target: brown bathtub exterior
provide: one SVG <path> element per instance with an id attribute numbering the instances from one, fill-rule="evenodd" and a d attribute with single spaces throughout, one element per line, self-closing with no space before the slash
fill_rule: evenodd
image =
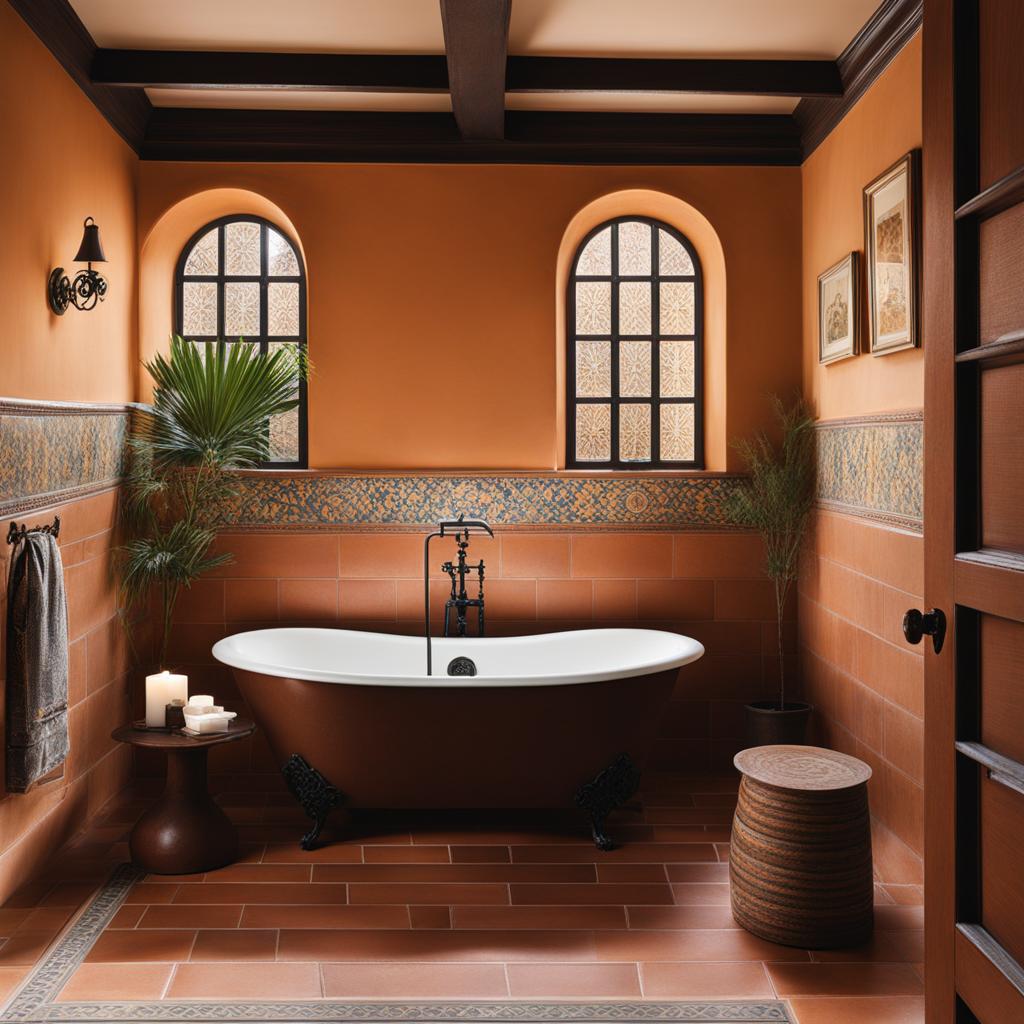
<path id="1" fill-rule="evenodd" d="M 267 675 L 235 668 L 239 687 L 280 764 L 297 753 L 343 792 L 348 807 L 382 809 L 461 808 L 571 808 L 576 789 L 625 752 L 643 769 L 680 669 L 604 682 L 515 687 L 378 686 L 320 682 Z"/>

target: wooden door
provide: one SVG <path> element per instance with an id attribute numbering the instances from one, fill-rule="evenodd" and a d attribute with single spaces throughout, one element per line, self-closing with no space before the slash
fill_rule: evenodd
<path id="1" fill-rule="evenodd" d="M 928 1024 L 1024 1021 L 1024 378 L 1024 4 L 1021 0 L 924 0 L 924 337 L 926 369 L 925 488 L 926 602 L 949 617 L 949 634 L 940 654 L 926 653 L 926 983 Z"/>

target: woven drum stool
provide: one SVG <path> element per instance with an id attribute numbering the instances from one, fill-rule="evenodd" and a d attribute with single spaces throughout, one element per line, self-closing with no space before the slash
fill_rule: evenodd
<path id="1" fill-rule="evenodd" d="M 872 772 L 861 760 L 835 751 L 811 746 L 776 745 L 751 748 L 738 753 L 733 762 L 743 776 L 733 823 L 730 853 L 731 906 L 735 921 L 755 935 L 777 943 L 809 949 L 839 948 L 861 944 L 870 937 L 873 926 L 873 883 L 870 826 L 866 783 Z"/>

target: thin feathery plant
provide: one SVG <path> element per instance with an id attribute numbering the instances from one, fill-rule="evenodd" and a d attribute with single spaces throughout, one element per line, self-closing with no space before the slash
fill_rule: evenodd
<path id="1" fill-rule="evenodd" d="M 135 411 L 128 446 L 128 468 L 121 512 L 126 540 L 118 550 L 119 583 L 125 623 L 156 594 L 160 609 L 157 655 L 160 669 L 168 666 L 168 650 L 174 611 L 180 594 L 204 574 L 231 561 L 231 553 L 211 554 L 224 506 L 237 491 L 236 471 L 255 467 L 270 458 L 269 419 L 298 406 L 298 383 L 310 370 L 304 355 L 282 348 L 264 356 L 253 343 L 210 342 L 199 344 L 173 337 L 169 357 L 158 355 L 145 366 L 155 383 L 152 406 Z"/>
<path id="2" fill-rule="evenodd" d="M 776 604 L 779 669 L 779 710 L 785 709 L 785 677 L 783 631 L 784 610 L 792 585 L 798 580 L 801 549 L 808 530 L 815 501 L 815 436 L 813 415 L 801 397 L 788 405 L 776 396 L 772 396 L 772 408 L 781 428 L 781 443 L 775 447 L 764 432 L 733 443 L 750 475 L 729 495 L 726 512 L 733 523 L 756 531 L 762 536 L 765 549 L 765 571 L 774 584 Z"/>

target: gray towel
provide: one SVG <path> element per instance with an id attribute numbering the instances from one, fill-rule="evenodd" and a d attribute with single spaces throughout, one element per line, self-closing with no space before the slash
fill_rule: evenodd
<path id="1" fill-rule="evenodd" d="M 31 532 L 16 546 L 8 582 L 6 705 L 6 787 L 11 792 L 26 792 L 32 784 L 61 764 L 68 754 L 68 658 L 67 615 L 62 562 L 56 539 L 48 533 Z"/>

